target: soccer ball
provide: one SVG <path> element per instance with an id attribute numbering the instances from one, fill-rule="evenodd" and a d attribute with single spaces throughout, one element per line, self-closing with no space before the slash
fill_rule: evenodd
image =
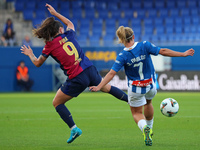
<path id="1" fill-rule="evenodd" d="M 176 115 L 177 114 L 179 109 L 179 105 L 177 101 L 172 98 L 167 98 L 163 100 L 160 105 L 160 109 L 162 114 L 168 117 L 172 117 Z"/>

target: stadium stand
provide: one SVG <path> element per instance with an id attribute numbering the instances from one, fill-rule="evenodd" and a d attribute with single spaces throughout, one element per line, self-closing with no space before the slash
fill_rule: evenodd
<path id="1" fill-rule="evenodd" d="M 121 0 L 73 0 L 75 1 L 67 0 L 58 1 L 56 0 L 37 0 L 33 1 L 29 0 L 8 0 L 14 3 L 15 10 L 17 13 L 21 13 L 25 21 L 31 21 L 33 26 L 39 23 L 48 16 L 52 16 L 44 9 L 45 2 L 49 3 L 55 7 L 60 13 L 72 20 L 75 25 L 77 32 L 78 40 L 81 40 L 82 43 L 90 43 L 88 44 L 83 44 L 90 46 L 90 44 L 103 46 L 112 43 L 116 43 L 111 41 L 116 40 L 115 33 L 117 27 L 121 25 L 125 26 L 129 26 L 133 28 L 136 35 L 136 40 L 140 41 L 143 40 L 150 40 L 155 43 L 161 45 L 167 42 L 179 45 L 181 40 L 198 42 L 200 39 L 198 35 L 195 38 L 195 33 L 199 33 L 199 16 L 199 6 L 200 2 L 197 0 L 135 0 L 132 1 L 130 0 L 125 1 Z M 99 26 L 97 20 L 102 20 Z M 102 44 L 98 44 L 102 41 L 103 40 Z M 158 35 L 162 33 L 162 36 Z M 187 45 L 187 42 L 183 43 Z M 99 42 L 92 42 L 97 41 Z"/>

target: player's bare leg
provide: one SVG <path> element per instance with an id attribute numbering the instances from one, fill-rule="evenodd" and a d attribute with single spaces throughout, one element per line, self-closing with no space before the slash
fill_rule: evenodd
<path id="1" fill-rule="evenodd" d="M 152 130 L 153 126 L 153 121 L 154 109 L 152 104 L 152 100 L 146 100 L 147 102 L 144 106 L 144 115 L 146 119 L 147 123 L 147 125 L 149 125 Z"/>
<path id="2" fill-rule="evenodd" d="M 136 122 L 137 125 L 139 121 L 142 120 L 146 120 L 146 119 L 142 112 L 143 112 L 143 106 L 137 107 L 131 107 L 130 105 L 131 112 L 135 122 Z"/>
<path id="3" fill-rule="evenodd" d="M 145 116 L 144 116 L 142 112 L 143 112 L 143 106 L 137 107 L 132 107 L 130 106 L 133 117 L 138 126 L 143 133 L 144 137 L 145 144 L 148 146 L 151 146 L 152 144 L 152 129 L 147 125 Z"/>
<path id="4" fill-rule="evenodd" d="M 68 101 L 74 97 L 65 94 L 60 90 L 62 89 L 59 89 L 56 94 L 53 100 L 53 106 L 56 108 L 58 105 L 63 104 L 64 104 Z"/>

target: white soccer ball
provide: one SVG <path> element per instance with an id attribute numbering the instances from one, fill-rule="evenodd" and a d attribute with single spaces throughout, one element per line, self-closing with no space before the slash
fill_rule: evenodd
<path id="1" fill-rule="evenodd" d="M 174 116 L 178 113 L 179 107 L 179 105 L 177 101 L 172 98 L 167 98 L 163 100 L 160 105 L 160 109 L 162 114 L 168 117 L 170 117 Z"/>

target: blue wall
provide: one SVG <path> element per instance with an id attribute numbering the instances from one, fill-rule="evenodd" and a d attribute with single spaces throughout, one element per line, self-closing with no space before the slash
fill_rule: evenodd
<path id="1" fill-rule="evenodd" d="M 10 48 L 0 47 L 1 56 L 0 57 L 0 92 L 6 92 L 15 91 L 17 90 L 15 72 L 16 72 L 16 68 L 21 60 L 25 61 L 26 65 L 29 69 L 30 79 L 31 77 L 34 81 L 34 85 L 32 89 L 34 91 L 42 91 L 40 92 L 48 91 L 52 91 L 53 87 L 52 86 L 52 69 L 51 65 L 44 64 L 39 68 L 35 67 L 27 56 L 21 54 L 20 47 L 12 47 Z M 166 47 L 174 50 L 183 52 L 184 51 L 192 47 L 195 49 L 195 54 L 193 57 L 181 58 L 172 58 L 172 70 L 176 71 L 177 70 L 200 70 L 200 62 L 199 58 L 200 54 L 200 46 L 166 46 Z M 122 49 L 122 47 L 105 47 L 91 48 L 84 47 L 83 49 L 85 53 L 90 52 L 97 52 L 101 51 L 103 55 L 105 54 L 108 56 L 104 57 L 100 57 L 99 54 L 92 59 L 93 64 L 99 69 L 97 70 L 107 69 L 109 70 L 114 62 L 113 56 L 118 54 Z M 34 53 L 37 57 L 41 54 L 42 48 L 43 47 L 35 47 L 34 49 L 33 47 Z"/>
<path id="2" fill-rule="evenodd" d="M 191 70 L 200 70 L 200 46 L 170 46 L 166 47 L 177 51 L 184 52 L 184 51 L 189 49 L 192 48 L 195 50 L 195 53 L 193 57 L 190 56 L 185 58 L 183 57 L 173 57 L 172 60 L 172 70 L 174 71 Z"/>
<path id="3" fill-rule="evenodd" d="M 23 54 L 22 55 L 19 47 L 14 47 L 10 48 L 0 48 L 1 55 L 0 58 L 0 91 L 3 92 L 14 91 L 18 90 L 17 86 L 16 85 L 16 79 L 15 72 L 16 74 L 16 69 L 20 61 L 23 60 L 25 61 L 26 65 L 29 69 L 30 78 L 34 80 L 34 84 L 32 88 L 33 91 L 51 91 L 52 89 L 52 70 L 50 65 L 46 65 L 44 64 L 39 68 L 35 67 L 30 60 L 29 57 Z M 41 54 L 42 48 L 33 48 L 34 52 L 37 57 Z"/>

